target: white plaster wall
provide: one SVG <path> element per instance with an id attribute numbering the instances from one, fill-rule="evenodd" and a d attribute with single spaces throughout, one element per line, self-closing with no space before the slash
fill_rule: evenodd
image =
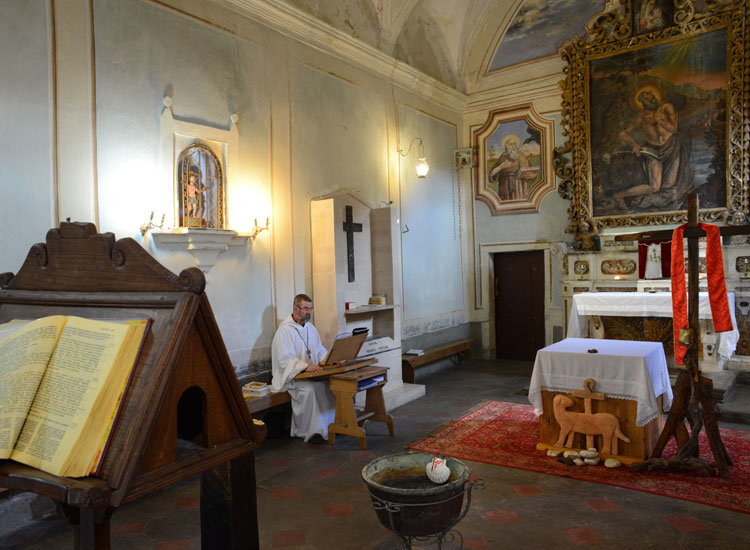
<path id="1" fill-rule="evenodd" d="M 312 274 L 309 200 L 342 189 L 349 190 L 374 207 L 381 206 L 388 200 L 388 172 L 386 111 L 384 99 L 369 89 L 301 64 L 290 63 L 290 72 L 292 212 L 296 266 L 303 271 L 297 279 L 297 292 L 312 292 Z M 279 312 L 282 317 L 288 312 Z"/>
<path id="2" fill-rule="evenodd" d="M 0 156 L 0 164 L 3 168 L 0 177 L 0 272 L 17 272 L 32 245 L 43 240 L 47 230 L 55 224 L 54 203 L 54 180 L 52 170 L 53 139 L 52 128 L 52 97 L 50 85 L 50 59 L 48 2 L 41 0 L 3 0 L 0 13 Z"/>
<path id="3" fill-rule="evenodd" d="M 410 154 L 400 158 L 403 291 L 404 295 L 402 337 L 407 338 L 452 327 L 465 321 L 461 245 L 456 172 L 453 157 L 457 139 L 455 126 L 405 106 L 398 106 L 400 146 L 405 152 L 415 137 L 421 137 L 424 143 L 424 153 L 430 169 L 426 178 L 417 178 L 415 168 L 419 154 L 418 143 L 414 144 Z"/>
<path id="4" fill-rule="evenodd" d="M 238 151 L 227 190 L 230 228 L 242 231 L 271 215 L 271 230 L 222 253 L 208 274 L 206 290 L 233 363 L 240 372 L 254 361 L 267 362 L 276 321 L 286 316 L 293 292 L 311 291 L 309 199 L 348 188 L 376 208 L 389 203 L 410 226 L 405 280 L 414 281 L 403 304 L 412 334 L 466 322 L 461 240 L 453 159 L 460 113 L 448 105 L 455 97 L 417 82 L 412 91 L 392 84 L 379 73 L 292 40 L 253 21 L 238 19 L 219 9 L 202 13 L 203 6 L 182 5 L 200 12 L 197 19 L 165 3 L 146 0 L 93 0 L 93 50 L 76 58 L 74 77 L 90 81 L 95 92 L 94 163 L 81 159 L 77 162 L 96 175 L 95 186 L 64 186 L 60 192 L 69 203 L 97 204 L 100 231 L 135 239 L 175 273 L 195 264 L 188 250 L 156 244 L 149 232 L 142 238 L 139 229 L 154 209 L 156 222 L 166 213 L 166 226 L 173 225 L 173 181 L 163 174 L 161 115 L 164 95 L 172 96 L 175 119 L 228 130 L 232 113 L 238 114 Z M 54 170 L 52 58 L 48 44 L 52 34 L 47 2 L 12 0 L 3 4 L 0 39 L 1 115 L 13 132 L 4 132 L 0 157 L 6 170 L 0 184 L 7 198 L 0 221 L 0 271 L 17 271 L 30 246 L 56 224 Z M 417 180 L 413 171 L 414 153 L 408 158 L 398 157 L 397 146 L 416 134 L 423 138 L 431 170 L 428 180 Z M 401 302 L 401 254 L 396 250 L 396 301 Z M 64 132 L 60 144 L 75 143 L 75 132 Z M 73 0 L 85 8 L 89 0 Z"/>
<path id="5" fill-rule="evenodd" d="M 139 228 L 154 209 L 157 223 L 165 211 L 167 225 L 173 225 L 173 179 L 164 175 L 161 154 L 161 117 L 163 95 L 172 96 L 174 117 L 192 122 L 229 130 L 231 114 L 238 114 L 239 152 L 227 183 L 228 229 L 248 231 L 257 217 L 261 226 L 270 213 L 269 150 L 269 114 L 265 55 L 263 48 L 142 0 L 95 0 L 95 20 L 97 95 L 97 129 L 100 230 L 141 239 Z M 207 292 L 234 366 L 241 367 L 251 361 L 268 355 L 273 331 L 271 255 L 267 231 L 254 240 L 223 252 L 207 276 Z M 147 236 L 145 244 L 156 258 L 176 273 L 195 264 L 189 252 L 157 247 Z"/>

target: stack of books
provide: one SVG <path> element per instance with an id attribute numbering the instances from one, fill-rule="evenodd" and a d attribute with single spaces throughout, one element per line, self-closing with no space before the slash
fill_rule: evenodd
<path id="1" fill-rule="evenodd" d="M 247 400 L 267 395 L 271 392 L 271 388 L 268 384 L 261 382 L 251 382 L 244 385 L 242 389 L 245 400 Z"/>

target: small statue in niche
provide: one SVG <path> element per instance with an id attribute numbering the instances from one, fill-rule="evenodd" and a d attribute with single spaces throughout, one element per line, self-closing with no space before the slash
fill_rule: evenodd
<path id="1" fill-rule="evenodd" d="M 180 153 L 178 164 L 178 176 L 177 189 L 179 222 L 181 227 L 223 229 L 224 206 L 223 201 L 223 188 L 224 184 L 221 166 L 217 157 L 208 147 L 198 144 L 192 144 Z"/>
<path id="2" fill-rule="evenodd" d="M 201 183 L 201 174 L 198 166 L 190 166 L 187 185 L 186 184 L 187 198 L 187 216 L 190 218 L 202 217 L 203 201 L 205 190 Z"/>

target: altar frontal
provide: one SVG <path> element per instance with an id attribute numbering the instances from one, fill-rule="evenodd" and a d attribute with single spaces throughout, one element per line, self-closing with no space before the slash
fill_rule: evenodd
<path id="1" fill-rule="evenodd" d="M 593 436 L 584 432 L 574 435 L 568 448 L 579 449 L 597 448 L 603 457 L 614 456 L 624 462 L 633 462 L 650 457 L 662 427 L 662 411 L 669 409 L 673 396 L 662 343 L 578 338 L 568 338 L 537 351 L 529 389 L 529 400 L 540 417 L 538 449 L 562 449 L 561 427 L 554 413 L 554 400 L 557 395 L 564 394 L 573 400 L 572 405 L 566 402 L 564 408 L 571 413 L 607 413 L 615 416 L 619 422 L 619 430 L 624 436 L 617 439 L 615 446 L 611 437 L 608 443 L 601 434 Z M 594 380 L 595 389 L 589 380 Z"/>

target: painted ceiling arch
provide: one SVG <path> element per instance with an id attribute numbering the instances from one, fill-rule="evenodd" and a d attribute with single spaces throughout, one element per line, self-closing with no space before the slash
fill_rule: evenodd
<path id="1" fill-rule="evenodd" d="M 270 5 L 291 7 L 302 18 L 312 17 L 462 92 L 466 92 L 481 79 L 506 67 L 555 54 L 561 43 L 574 34 L 583 34 L 584 24 L 593 14 L 601 11 L 608 0 L 262 0 Z M 261 0 L 223 0 L 229 3 L 253 3 Z"/>

